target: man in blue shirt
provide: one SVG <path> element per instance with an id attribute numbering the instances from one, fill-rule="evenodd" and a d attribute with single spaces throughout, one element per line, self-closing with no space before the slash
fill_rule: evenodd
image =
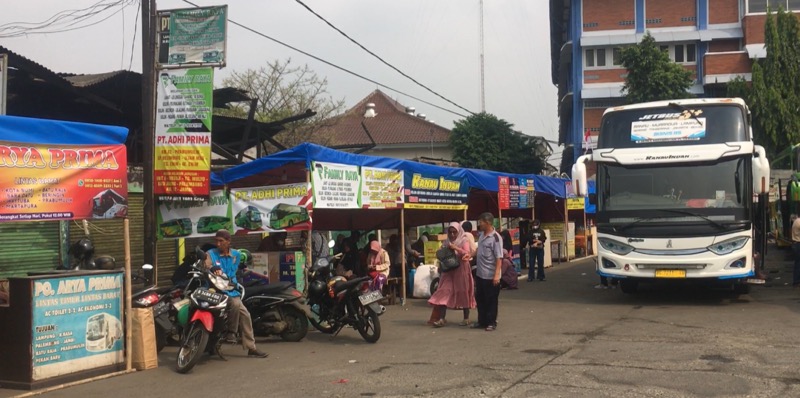
<path id="1" fill-rule="evenodd" d="M 215 237 L 216 247 L 207 252 L 205 264 L 211 271 L 218 275 L 225 274 L 233 284 L 237 284 L 236 275 L 241 259 L 240 251 L 231 249 L 231 236 L 229 231 L 222 229 L 216 232 Z M 258 350 L 255 345 L 254 335 L 251 317 L 248 310 L 243 304 L 238 290 L 234 289 L 226 292 L 229 296 L 228 305 L 228 324 L 229 332 L 235 336 L 237 329 L 241 329 L 243 347 L 248 350 L 248 356 L 263 358 L 269 355 Z M 235 337 L 228 337 L 231 341 L 236 342 Z"/>

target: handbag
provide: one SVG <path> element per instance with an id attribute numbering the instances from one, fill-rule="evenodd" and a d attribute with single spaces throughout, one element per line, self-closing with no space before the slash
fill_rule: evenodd
<path id="1" fill-rule="evenodd" d="M 446 272 L 450 271 L 459 267 L 460 262 L 456 256 L 455 252 L 448 247 L 442 246 L 436 251 L 436 256 L 439 261 L 439 268 L 441 272 Z"/>

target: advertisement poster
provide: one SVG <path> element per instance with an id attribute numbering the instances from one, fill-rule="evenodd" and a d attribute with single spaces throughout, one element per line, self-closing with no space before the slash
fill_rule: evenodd
<path id="1" fill-rule="evenodd" d="M 279 280 L 282 282 L 292 282 L 296 284 L 296 289 L 302 292 L 305 286 L 304 270 L 305 262 L 305 256 L 303 252 L 299 251 L 295 252 L 280 252 L 279 269 Z"/>
<path id="2" fill-rule="evenodd" d="M 32 330 L 33 341 L 32 354 L 33 380 L 40 380 L 84 370 L 121 363 L 124 359 L 124 334 L 122 310 L 123 284 L 123 276 L 121 272 L 86 276 L 63 277 L 48 279 L 33 279 L 34 286 Z"/>
<path id="3" fill-rule="evenodd" d="M 503 176 L 498 176 L 498 196 L 499 206 L 501 210 L 512 209 L 530 208 L 533 207 L 533 179 L 520 178 Z"/>
<path id="4" fill-rule="evenodd" d="M 157 104 L 155 130 L 154 194 L 161 200 L 189 200 L 204 201 L 209 196 L 211 153 L 211 129 L 213 98 L 213 70 L 209 68 L 162 70 L 157 83 Z"/>
<path id="5" fill-rule="evenodd" d="M 498 202 L 500 210 L 505 210 L 510 208 L 510 186 L 509 177 L 503 176 L 498 176 Z"/>
<path id="6" fill-rule="evenodd" d="M 430 209 L 453 210 L 462 210 L 467 208 L 469 187 L 466 179 L 449 179 L 441 176 L 431 175 L 426 175 L 419 173 L 405 173 L 405 186 L 404 190 L 405 198 L 404 208 Z"/>
<path id="7" fill-rule="evenodd" d="M 314 208 L 361 208 L 359 201 L 359 192 L 361 184 L 361 178 L 358 166 L 319 162 L 312 162 L 311 178 L 313 189 L 313 202 Z"/>
<path id="8" fill-rule="evenodd" d="M 521 262 L 520 258 L 521 254 L 520 241 L 520 231 L 519 227 L 514 229 L 510 229 L 509 232 L 512 238 L 512 262 L 514 263 L 517 273 L 521 273 Z"/>
<path id="9" fill-rule="evenodd" d="M 168 64 L 177 64 L 194 63 L 213 64 L 224 66 L 225 60 L 227 16 L 227 5 L 198 8 L 171 10 L 169 14 L 169 25 L 168 29 L 169 35 Z"/>
<path id="10" fill-rule="evenodd" d="M 631 131 L 631 141 L 638 143 L 667 142 L 674 141 L 682 141 L 699 140 L 705 136 L 706 128 L 706 118 L 698 117 L 699 118 L 660 120 L 642 120 L 632 122 Z"/>
<path id="11" fill-rule="evenodd" d="M 104 219 L 127 216 L 127 157 L 124 142 L 127 132 L 125 128 L 2 116 L 0 122 L 0 222 L 84 219 Z M 72 135 L 71 139 L 76 145 L 49 143 L 31 143 L 39 138 L 36 134 L 57 137 Z M 107 135 L 99 141 L 121 140 L 119 144 L 91 144 L 92 134 Z"/>
<path id="12" fill-rule="evenodd" d="M 436 253 L 438 249 L 442 246 L 442 242 L 436 241 L 427 241 L 424 245 L 424 253 L 423 251 L 424 259 L 424 264 L 434 264 L 437 260 Z"/>
<path id="13" fill-rule="evenodd" d="M 232 207 L 232 213 L 234 217 L 234 234 L 243 234 L 285 231 L 309 230 L 312 226 L 309 211 L 311 192 L 306 183 L 235 189 L 231 189 Z"/>
<path id="14" fill-rule="evenodd" d="M 584 209 L 585 199 L 581 197 L 577 197 L 573 198 L 567 198 L 566 203 L 567 201 L 567 209 L 570 210 L 582 210 Z"/>
<path id="15" fill-rule="evenodd" d="M 223 190 L 211 191 L 209 202 L 192 202 L 172 201 L 160 202 L 157 214 L 157 239 L 212 236 L 220 229 L 232 230 L 232 215 L 229 198 Z"/>
<path id="16" fill-rule="evenodd" d="M 361 167 L 361 203 L 363 208 L 397 208 L 402 206 L 403 202 L 403 194 L 404 172 L 401 170 L 396 170 L 367 167 Z"/>

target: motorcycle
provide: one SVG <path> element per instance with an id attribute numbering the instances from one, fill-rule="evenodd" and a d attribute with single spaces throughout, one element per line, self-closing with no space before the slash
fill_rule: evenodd
<path id="1" fill-rule="evenodd" d="M 221 359 L 226 360 L 221 351 L 221 347 L 226 328 L 228 296 L 225 292 L 233 290 L 236 288 L 225 275 L 216 275 L 200 267 L 200 262 L 205 260 L 207 254 L 198 247 L 194 250 L 198 259 L 190 272 L 191 278 L 188 286 L 192 286 L 196 281 L 201 283 L 188 294 L 189 302 L 186 306 L 177 302 L 179 323 L 184 330 L 181 346 L 177 354 L 176 369 L 179 373 L 187 373 L 197 364 L 202 353 L 207 351 L 218 355 Z M 181 316 L 181 312 L 188 308 L 187 316 Z"/>
<path id="2" fill-rule="evenodd" d="M 297 342 L 303 339 L 308 331 L 308 319 L 303 304 L 302 293 L 295 289 L 291 283 L 285 282 L 262 285 L 244 286 L 243 303 L 251 315 L 254 332 L 258 336 L 278 335 L 285 341 Z"/>
<path id="3" fill-rule="evenodd" d="M 309 320 L 316 329 L 323 333 L 330 334 L 334 337 L 346 326 L 350 326 L 357 330 L 364 340 L 371 343 L 375 343 L 379 340 L 381 332 L 379 318 L 384 309 L 378 302 L 383 296 L 379 290 L 371 290 L 370 277 L 362 277 L 349 280 L 342 276 L 335 276 L 330 264 L 326 258 L 319 258 L 312 267 L 309 278 L 309 286 L 308 301 L 311 311 L 311 316 Z"/>
<path id="4" fill-rule="evenodd" d="M 161 352 L 166 345 L 177 345 L 181 340 L 181 333 L 175 322 L 175 318 L 174 303 L 183 298 L 183 288 L 178 286 L 157 288 L 152 282 L 153 265 L 145 264 L 142 268 L 144 276 L 135 276 L 134 279 L 142 280 L 146 287 L 142 290 L 137 292 L 132 295 L 132 304 L 133 308 L 153 308 L 153 312 L 155 327 L 155 337 L 157 352 Z"/>

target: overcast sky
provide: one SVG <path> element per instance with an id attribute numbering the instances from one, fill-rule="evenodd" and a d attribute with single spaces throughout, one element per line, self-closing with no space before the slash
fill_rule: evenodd
<path id="1" fill-rule="evenodd" d="M 450 100 L 474 112 L 480 111 L 480 77 L 479 0 L 302 0 L 310 7 L 340 29 L 396 67 Z M 123 69 L 141 72 L 140 30 L 134 31 L 139 3 L 132 0 L 4 0 L 0 16 L 0 44 L 56 72 L 99 73 Z M 524 133 L 557 140 L 557 91 L 550 78 L 549 25 L 547 2 L 540 0 L 484 0 L 485 95 L 486 111 L 506 120 Z M 413 83 L 354 45 L 293 0 L 238 0 L 228 2 L 230 19 L 333 63 L 396 89 L 459 113 L 464 112 Z M 330 92 L 334 98 L 344 98 L 348 108 L 379 87 L 233 25 L 229 25 L 227 67 L 216 72 L 217 84 L 232 71 L 259 67 L 272 60 L 291 58 L 295 64 L 307 64 L 319 75 L 328 79 Z M 84 8 L 98 3 L 107 4 L 122 3 L 128 6 L 116 5 L 73 27 L 97 23 L 90 27 L 64 32 L 7 37 L 20 29 L 9 29 L 8 23 L 36 23 L 46 20 L 60 11 Z M 405 106 L 413 106 L 438 124 L 451 128 L 460 117 L 390 90 L 382 89 Z M 192 7 L 180 0 L 161 0 L 157 2 L 159 10 Z M 194 0 L 200 6 L 225 4 L 219 1 Z M 555 154 L 550 161 L 556 164 L 561 150 L 553 144 Z"/>

